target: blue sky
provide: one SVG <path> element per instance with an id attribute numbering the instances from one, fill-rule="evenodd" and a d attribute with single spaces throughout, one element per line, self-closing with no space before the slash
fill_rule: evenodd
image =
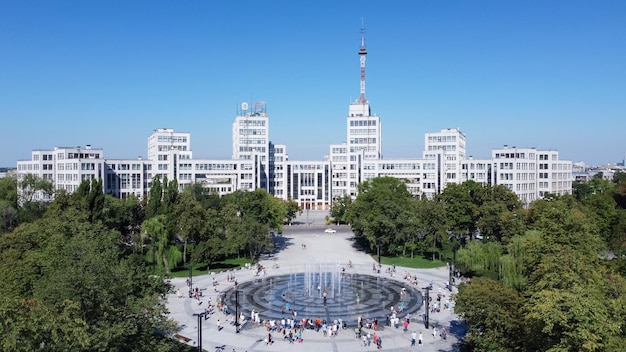
<path id="1" fill-rule="evenodd" d="M 560 150 L 561 158 L 593 164 L 616 163 L 626 156 L 626 1 L 171 1 L 0 1 L 0 166 L 14 166 L 18 159 L 29 159 L 31 150 L 90 144 L 105 149 L 106 158 L 133 158 L 147 155 L 147 135 L 160 126 L 190 133 L 195 158 L 230 158 L 232 125 L 240 102 L 265 101 L 270 119 L 271 141 L 287 144 L 290 160 L 322 160 L 330 144 L 345 142 L 348 104 L 359 95 L 359 57 L 361 18 L 365 22 L 367 50 L 367 95 L 373 110 L 383 121 L 383 157 L 421 157 L 425 132 L 456 126 L 466 133 L 468 154 L 478 158 L 489 157 L 491 149 L 506 144 Z"/>

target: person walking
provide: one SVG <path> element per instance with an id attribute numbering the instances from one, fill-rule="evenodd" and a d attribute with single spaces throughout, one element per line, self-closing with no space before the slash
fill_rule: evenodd
<path id="1" fill-rule="evenodd" d="M 418 341 L 418 345 L 420 345 L 421 347 L 423 340 L 422 332 L 420 330 Z"/>
<path id="2" fill-rule="evenodd" d="M 416 338 L 417 336 L 415 331 L 413 331 L 411 335 L 411 346 L 415 346 L 416 342 Z"/>

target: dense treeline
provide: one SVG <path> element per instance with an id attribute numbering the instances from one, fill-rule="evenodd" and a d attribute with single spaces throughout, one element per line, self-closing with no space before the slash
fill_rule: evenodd
<path id="1" fill-rule="evenodd" d="M 366 181 L 359 185 L 359 195 L 353 202 L 348 195 L 334 203 L 330 216 L 333 222 L 350 224 L 357 236 L 371 249 L 375 249 L 379 246 L 383 255 L 396 256 L 411 256 L 418 255 L 441 259 L 455 247 L 460 246 L 464 241 L 481 235 L 505 242 L 522 231 L 520 227 L 523 220 L 524 210 L 516 195 L 504 186 L 484 187 L 472 181 L 459 185 L 450 183 L 443 192 L 432 199 L 416 199 L 410 194 L 401 180 L 389 176 Z"/>
<path id="2" fill-rule="evenodd" d="M 533 202 L 525 214 L 521 234 L 507 242 L 487 241 L 472 243 L 459 252 L 459 261 L 467 271 L 479 273 L 484 277 L 474 279 L 470 285 L 462 285 L 459 289 L 456 311 L 462 314 L 470 329 L 465 346 L 467 350 L 488 351 L 622 351 L 626 345 L 626 258 L 626 211 L 623 200 L 626 193 L 624 174 L 618 174 L 613 183 L 598 177 L 586 183 L 575 183 L 573 196 L 551 197 Z"/>
<path id="3" fill-rule="evenodd" d="M 53 202 L 36 201 L 32 195 L 39 191 L 52 195 L 52 184 L 32 176 L 18 183 L 14 177 L 0 179 L 0 271 L 2 278 L 0 289 L 0 349 L 7 351 L 182 351 L 185 347 L 166 337 L 175 325 L 166 317 L 165 296 L 170 289 L 164 276 L 173 269 L 190 261 L 207 263 L 234 256 L 249 256 L 254 262 L 262 252 L 272 248 L 270 229 L 280 230 L 283 223 L 294 218 L 300 210 L 296 203 L 279 201 L 263 190 L 249 192 L 239 191 L 223 197 L 208 193 L 201 185 L 193 185 L 179 193 L 176 181 L 154 179 L 149 198 L 143 201 L 133 197 L 122 200 L 103 194 L 101 181 L 83 182 L 75 193 L 55 192 Z"/>
<path id="4" fill-rule="evenodd" d="M 575 183 L 573 196 L 548 196 L 524 208 L 515 195 L 504 186 L 483 187 L 471 181 L 460 185 L 449 185 L 443 192 L 432 199 L 415 200 L 408 192 L 400 180 L 389 178 L 373 179 L 360 185 L 359 196 L 352 202 L 348 196 L 336 202 L 331 212 L 332 220 L 350 224 L 359 238 L 374 251 L 378 245 L 384 254 L 408 256 L 419 255 L 435 258 L 448 257 L 451 250 L 458 248 L 457 268 L 462 274 L 473 278 L 470 284 L 460 284 L 455 310 L 467 322 L 468 332 L 462 347 L 465 351 L 623 351 L 626 341 L 626 174 L 617 174 L 613 182 L 602 179 L 601 175 L 585 183 Z"/>

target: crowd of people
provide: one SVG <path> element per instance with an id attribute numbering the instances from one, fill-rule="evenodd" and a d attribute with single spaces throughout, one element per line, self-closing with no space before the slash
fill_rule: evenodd
<path id="1" fill-rule="evenodd" d="M 266 329 L 267 336 L 263 339 L 267 345 L 274 344 L 277 338 L 290 344 L 303 343 L 305 336 L 305 331 L 315 331 L 325 337 L 337 337 L 342 330 L 348 329 L 346 322 L 339 318 L 329 322 L 320 317 L 314 318 L 301 318 L 297 316 L 297 312 L 286 304 L 281 307 L 282 311 L 287 316 L 280 319 L 261 319 L 259 312 L 252 310 L 249 314 L 241 312 L 237 318 L 226 303 L 223 291 L 217 290 L 220 284 L 216 276 L 212 274 L 212 286 L 217 296 L 214 304 L 210 297 L 206 297 L 207 304 L 203 314 L 206 321 L 218 311 L 224 315 L 223 320 L 219 319 L 215 322 L 218 331 L 223 330 L 222 321 L 229 321 L 231 325 L 238 327 L 245 323 L 249 322 Z M 386 326 L 406 332 L 412 346 L 423 344 L 422 332 L 410 331 L 411 318 L 410 314 L 404 314 L 406 298 L 408 293 L 405 287 L 399 293 L 400 301 L 389 308 L 389 312 L 386 317 Z M 382 350 L 382 339 L 380 335 L 378 319 L 359 316 L 354 330 L 356 339 L 365 347 L 373 345 Z M 451 309 L 450 300 L 440 288 L 435 301 L 431 300 L 429 308 L 431 313 L 439 312 L 443 309 Z M 191 287 L 187 279 L 187 288 L 191 295 L 199 304 L 203 303 L 200 298 L 203 294 L 201 289 L 197 287 Z M 418 285 L 417 275 L 404 270 L 403 279 L 413 286 Z M 432 334 L 434 338 L 446 339 L 448 334 L 445 328 L 438 330 L 434 327 Z M 225 280 L 228 284 L 238 285 L 234 272 L 226 273 Z M 264 276 L 266 268 L 259 264 L 249 268 L 255 270 L 254 275 Z M 396 271 L 395 264 L 386 268 L 386 273 L 393 278 Z M 380 265 L 373 263 L 372 268 L 377 274 L 382 272 Z M 352 261 L 348 261 L 341 271 L 345 272 L 345 267 L 353 269 Z M 180 299 L 185 297 L 179 287 L 175 293 Z M 360 304 L 361 296 L 357 291 L 356 296 L 356 304 Z M 328 294 L 323 293 L 324 305 Z M 287 302 L 287 296 L 283 296 L 283 301 Z M 278 268 L 277 261 L 273 265 Z M 462 278 L 462 282 L 470 280 Z M 227 284 L 226 289 L 232 286 Z"/>

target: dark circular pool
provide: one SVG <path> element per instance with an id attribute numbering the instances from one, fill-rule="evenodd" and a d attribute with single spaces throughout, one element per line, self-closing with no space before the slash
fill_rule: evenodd
<path id="1" fill-rule="evenodd" d="M 365 321 L 376 318 L 382 327 L 393 305 L 400 319 L 409 314 L 415 318 L 422 305 L 423 299 L 420 291 L 407 283 L 384 277 L 362 274 L 329 272 L 307 272 L 260 278 L 238 284 L 237 290 L 233 287 L 224 292 L 224 299 L 231 313 L 235 312 L 236 305 L 248 320 L 252 310 L 259 312 L 260 320 L 289 318 L 296 310 L 298 320 L 320 318 L 329 322 L 340 318 L 349 326 L 355 326 L 360 315 Z"/>

